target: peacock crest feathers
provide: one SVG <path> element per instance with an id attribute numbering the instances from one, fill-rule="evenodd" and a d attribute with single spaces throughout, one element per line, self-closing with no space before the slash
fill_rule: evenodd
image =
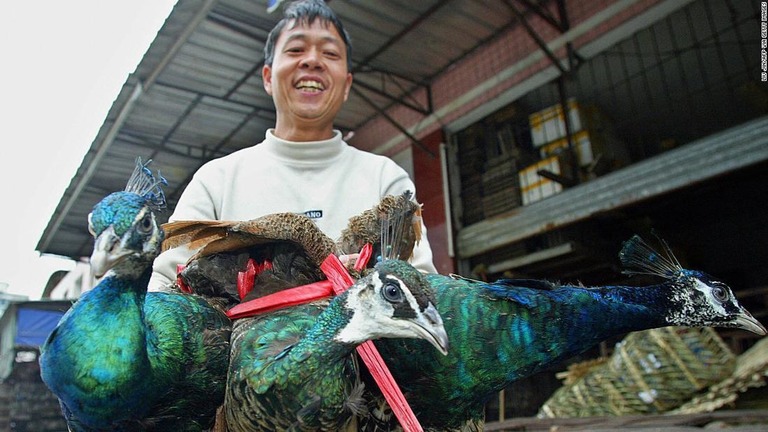
<path id="1" fill-rule="evenodd" d="M 619 256 L 620 262 L 626 269 L 622 272 L 629 275 L 638 274 L 657 276 L 670 280 L 676 279 L 684 275 L 686 271 L 675 257 L 667 243 L 660 239 L 659 240 L 663 247 L 663 252 L 659 253 L 654 249 L 638 235 L 634 235 L 633 237 L 623 243 Z"/>
<path id="2" fill-rule="evenodd" d="M 142 208 L 146 207 L 151 211 L 164 209 L 166 204 L 165 197 L 162 186 L 167 185 L 167 181 L 158 173 L 156 178 L 148 167 L 152 160 L 147 161 L 144 165 L 139 157 L 136 161 L 136 166 L 130 178 L 124 191 L 115 192 L 109 195 L 96 204 L 88 216 L 88 227 L 91 234 L 98 237 L 108 226 L 113 226 L 116 234 L 121 237 L 133 224 L 137 215 L 141 214 Z"/>
<path id="3" fill-rule="evenodd" d="M 136 158 L 136 166 L 128 182 L 124 191 L 129 193 L 133 193 L 143 198 L 145 202 L 153 211 L 157 211 L 165 209 L 166 203 L 165 195 L 162 186 L 167 186 L 167 181 L 158 170 L 156 178 L 148 167 L 152 161 L 151 159 L 143 164 L 140 157 Z"/>

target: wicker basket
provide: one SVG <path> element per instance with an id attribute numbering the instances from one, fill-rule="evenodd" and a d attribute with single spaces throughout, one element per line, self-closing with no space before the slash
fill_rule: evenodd
<path id="1" fill-rule="evenodd" d="M 676 414 L 693 414 L 710 412 L 735 402 L 740 394 L 754 388 L 765 387 L 768 383 L 768 338 L 763 338 L 752 347 L 738 357 L 734 372 L 724 380 L 710 387 L 706 393 L 697 396 L 669 413 Z"/>
<path id="2" fill-rule="evenodd" d="M 698 392 L 730 375 L 734 369 L 736 358 L 713 329 L 707 328 L 702 329 L 667 327 L 641 332 L 632 333 L 617 345 L 613 355 L 604 362 L 600 362 L 577 378 L 557 391 L 540 409 L 538 417 L 574 417 L 637 414 L 666 412 L 683 404 Z"/>

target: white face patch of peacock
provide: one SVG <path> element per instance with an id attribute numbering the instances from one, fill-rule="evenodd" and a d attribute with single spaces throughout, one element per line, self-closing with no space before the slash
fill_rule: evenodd
<path id="1" fill-rule="evenodd" d="M 402 288 L 405 284 L 399 279 L 391 275 L 387 275 L 382 278 L 382 288 L 380 292 L 384 300 L 388 302 L 392 306 L 393 310 L 392 317 L 398 319 L 412 319 L 416 317 L 416 310 L 419 310 L 419 306 L 415 300 L 416 299 L 408 298 L 404 295 Z"/>
<path id="2" fill-rule="evenodd" d="M 741 308 L 736 300 L 732 295 L 730 289 L 720 282 L 710 280 L 704 275 L 693 274 L 693 271 L 683 276 L 672 284 L 681 288 L 675 289 L 670 300 L 677 306 L 671 310 L 667 318 L 670 324 L 685 326 L 696 325 L 709 326 L 727 323 L 731 316 L 738 313 Z M 706 281 L 701 279 L 706 277 Z"/>
<path id="3" fill-rule="evenodd" d="M 419 310 L 419 305 L 407 287 L 400 279 L 391 275 L 383 275 L 379 271 L 375 271 L 349 289 L 345 307 L 354 312 L 348 324 L 339 333 L 336 338 L 339 342 L 357 344 L 366 340 L 384 337 L 417 337 L 413 330 L 413 324 L 409 322 L 418 315 L 415 310 Z M 393 291 L 388 294 L 387 290 L 396 289 L 397 293 Z"/>
<path id="4" fill-rule="evenodd" d="M 672 283 L 670 287 L 669 300 L 671 304 L 667 311 L 666 320 L 670 325 L 684 326 L 690 324 L 691 318 L 702 312 L 698 309 L 702 306 L 697 304 L 695 297 L 696 294 L 686 287 L 691 283 L 683 278 Z"/>

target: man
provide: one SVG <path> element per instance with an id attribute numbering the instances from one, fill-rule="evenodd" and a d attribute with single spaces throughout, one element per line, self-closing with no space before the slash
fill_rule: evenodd
<path id="1" fill-rule="evenodd" d="M 349 71 L 351 49 L 348 36 L 334 12 L 321 0 L 301 0 L 288 6 L 282 19 L 269 34 L 265 49 L 265 65 L 262 71 L 264 88 L 273 98 L 277 115 L 275 128 L 267 131 L 265 140 L 261 143 L 209 162 L 199 169 L 181 196 L 170 220 L 247 220 L 278 212 L 302 213 L 314 218 L 320 229 L 333 239 L 338 237 L 350 218 L 374 206 L 385 195 L 398 195 L 407 190 L 415 192 L 415 187 L 405 171 L 388 158 L 360 151 L 342 141 L 340 132 L 332 127 L 334 119 L 349 94 L 353 78 Z M 192 252 L 184 248 L 176 248 L 161 254 L 154 263 L 150 289 L 156 289 L 175 280 L 176 265 L 187 261 Z M 411 262 L 422 271 L 436 272 L 425 232 Z"/>

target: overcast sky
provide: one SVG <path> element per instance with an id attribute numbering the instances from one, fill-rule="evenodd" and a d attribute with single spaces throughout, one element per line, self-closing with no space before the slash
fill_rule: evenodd
<path id="1" fill-rule="evenodd" d="M 0 253 L 0 290 L 38 299 L 51 273 L 58 269 L 70 269 L 73 265 L 70 261 L 38 255 L 35 248 L 64 191 L 69 184 L 129 74 L 133 72 L 177 0 L 44 0 L 6 2 L 0 15 L 0 133 L 2 153 L 0 175 L 0 238 L 4 240 Z"/>

